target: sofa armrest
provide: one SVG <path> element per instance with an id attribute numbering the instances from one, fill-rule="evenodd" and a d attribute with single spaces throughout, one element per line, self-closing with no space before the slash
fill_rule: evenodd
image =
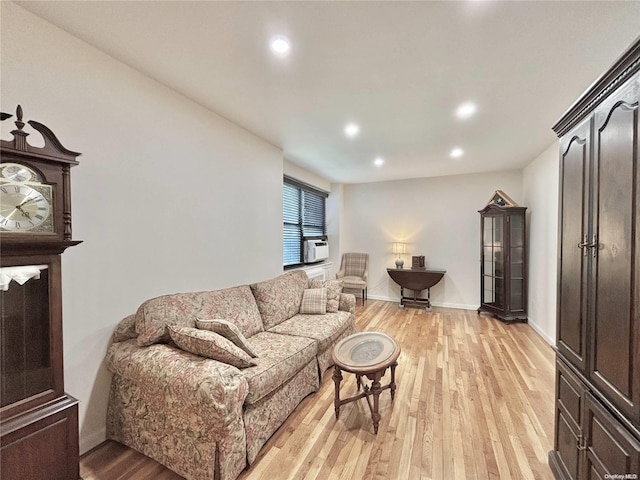
<path id="1" fill-rule="evenodd" d="M 112 343 L 117 343 L 125 341 L 137 337 L 137 334 L 135 330 L 135 321 L 136 315 L 132 314 L 127 316 L 119 322 L 113 334 L 111 339 Z"/>
<path id="2" fill-rule="evenodd" d="M 336 273 L 336 279 L 339 279 L 344 277 L 346 273 L 346 272 L 344 268 L 340 270 Z"/>
<path id="3" fill-rule="evenodd" d="M 165 344 L 156 344 L 145 347 L 139 347 L 134 339 L 111 345 L 106 356 L 107 366 L 110 371 L 144 387 L 151 395 L 156 394 L 163 395 L 165 403 L 179 406 L 180 410 L 196 412 L 207 417 L 210 426 L 225 426 L 241 418 L 243 404 L 248 392 L 248 383 L 237 368 L 214 360 L 191 354 Z"/>
<path id="4" fill-rule="evenodd" d="M 339 299 L 339 310 L 343 311 L 347 311 L 353 315 L 355 314 L 356 299 L 354 294 L 341 293 Z"/>

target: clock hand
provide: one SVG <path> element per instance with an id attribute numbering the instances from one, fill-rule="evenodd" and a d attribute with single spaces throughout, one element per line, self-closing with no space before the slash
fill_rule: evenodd
<path id="1" fill-rule="evenodd" d="M 22 207 L 27 204 L 36 200 L 33 198 L 27 198 L 27 199 L 20 204 L 21 205 L 16 206 L 17 209 L 21 210 L 21 206 Z"/>
<path id="2" fill-rule="evenodd" d="M 23 216 L 29 219 L 31 219 L 29 212 L 23 210 L 22 207 L 25 203 L 29 203 L 28 202 L 24 202 L 20 205 L 16 206 L 16 210 L 20 211 L 22 215 Z"/>

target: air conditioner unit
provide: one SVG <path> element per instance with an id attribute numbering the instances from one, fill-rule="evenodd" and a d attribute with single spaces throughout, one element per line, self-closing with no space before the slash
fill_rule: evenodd
<path id="1" fill-rule="evenodd" d="M 327 240 L 317 239 L 315 240 L 305 240 L 304 245 L 304 259 L 305 263 L 312 263 L 327 259 L 329 256 L 329 248 Z"/>

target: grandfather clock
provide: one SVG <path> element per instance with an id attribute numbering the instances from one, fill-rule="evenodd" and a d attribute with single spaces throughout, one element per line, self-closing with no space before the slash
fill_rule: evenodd
<path id="1" fill-rule="evenodd" d="M 78 414 L 78 401 L 64 392 L 63 361 L 61 255 L 68 247 L 81 243 L 71 239 L 70 167 L 76 165 L 78 153 L 67 150 L 45 125 L 32 120 L 27 123 L 44 138 L 44 147 L 29 146 L 22 109 L 18 105 L 12 141 L 0 141 L 0 478 L 16 480 L 75 480 L 79 479 Z M 2 112 L 1 120 L 6 121 L 14 116 Z"/>

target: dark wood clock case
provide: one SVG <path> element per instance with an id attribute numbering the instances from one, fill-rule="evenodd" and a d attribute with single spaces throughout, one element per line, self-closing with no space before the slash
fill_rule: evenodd
<path id="1" fill-rule="evenodd" d="M 24 267 L 18 272 L 33 271 L 38 272 L 23 283 L 18 277 L 6 282 L 0 294 L 0 478 L 16 480 L 75 480 L 79 479 L 78 401 L 64 392 L 63 357 L 61 255 L 67 248 L 81 242 L 72 240 L 71 217 L 70 168 L 77 164 L 78 153 L 67 150 L 47 127 L 33 120 L 27 123 L 44 138 L 44 147 L 28 145 L 22 109 L 17 107 L 13 140 L 0 142 L 0 164 L 10 163 L 22 165 L 38 173 L 46 184 L 51 186 L 53 224 L 52 231 L 44 232 L 14 231 L 0 230 L 0 269 L 5 277 L 16 270 L 11 267 Z M 2 113 L 1 121 L 12 119 L 10 114 Z"/>

